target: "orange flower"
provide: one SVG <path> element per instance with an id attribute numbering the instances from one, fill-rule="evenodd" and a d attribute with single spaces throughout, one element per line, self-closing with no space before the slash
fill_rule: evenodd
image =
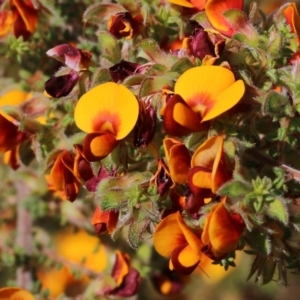
<path id="1" fill-rule="evenodd" d="M 166 257 L 170 257 L 170 269 L 174 269 L 178 272 L 184 274 L 189 274 L 193 272 L 200 262 L 202 255 L 201 250 L 203 246 L 199 235 L 195 233 L 185 224 L 180 212 L 169 215 L 160 222 L 157 226 L 154 235 L 154 247 L 159 254 Z"/>
<path id="2" fill-rule="evenodd" d="M 205 129 L 203 122 L 213 119 L 236 105 L 244 94 L 245 88 L 244 84 L 242 80 L 235 81 L 234 74 L 229 70 L 220 66 L 201 66 L 189 69 L 180 76 L 177 81 L 174 88 L 175 94 L 168 99 L 164 111 L 164 125 L 167 132 L 172 135 L 184 135 Z"/>
<path id="3" fill-rule="evenodd" d="M 204 10 L 205 6 L 205 4 L 206 0 L 168 0 L 168 2 L 185 7 L 192 8 L 197 8 L 199 10 Z"/>
<path id="4" fill-rule="evenodd" d="M 139 111 L 139 107 L 137 99 L 131 91 L 123 85 L 112 82 L 108 82 L 95 87 L 90 90 L 80 98 L 76 106 L 74 116 L 76 124 L 81 130 L 88 133 L 83 144 L 83 152 L 86 158 L 90 161 L 96 161 L 106 157 L 118 145 L 119 141 L 127 136 L 133 128 L 137 121 Z"/>
<path id="5" fill-rule="evenodd" d="M 138 271 L 130 266 L 130 258 L 128 254 L 116 250 L 116 260 L 112 272 L 112 276 L 115 282 L 116 286 L 112 288 L 106 288 L 102 291 L 105 296 L 110 295 L 122 297 L 130 297 L 137 293 L 141 281 L 141 277 Z"/>
<path id="6" fill-rule="evenodd" d="M 193 155 L 191 161 L 191 165 L 192 169 L 188 172 L 188 184 L 194 195 L 199 195 L 203 194 L 207 197 L 207 192 L 211 191 L 212 193 L 216 193 L 219 187 L 223 184 L 230 179 L 231 175 L 227 170 L 224 161 L 224 149 L 223 151 L 224 137 L 222 136 L 214 136 L 202 144 L 198 148 Z"/>
<path id="7" fill-rule="evenodd" d="M 290 62 L 294 65 L 300 56 L 300 48 L 299 50 L 300 42 L 300 37 L 299 39 L 300 31 L 300 18 L 298 10 L 296 4 L 293 2 L 288 5 L 283 11 L 285 18 L 291 29 L 292 33 L 296 34 L 297 35 L 295 39 L 295 45 L 291 45 L 293 49 L 295 52 Z"/>
<path id="8" fill-rule="evenodd" d="M 7 300 L 34 300 L 34 296 L 30 293 L 27 291 L 21 288 L 17 287 L 5 287 L 0 289 L 0 299 Z"/>
<path id="9" fill-rule="evenodd" d="M 187 174 L 190 168 L 191 157 L 188 150 L 184 144 L 180 141 L 176 139 L 172 138 L 165 138 L 163 141 L 164 149 L 166 158 L 169 166 L 170 174 L 172 178 L 176 183 L 183 184 L 187 183 Z"/>
<path id="10" fill-rule="evenodd" d="M 237 245 L 245 227 L 244 223 L 240 215 L 234 213 L 230 213 L 225 207 L 224 203 L 220 202 L 214 206 L 206 218 L 202 235 L 202 242 L 205 246 L 201 249 L 206 255 L 213 259 L 220 259 L 225 257 L 232 251 L 236 249 Z"/>
<path id="11" fill-rule="evenodd" d="M 107 23 L 107 27 L 110 33 L 119 39 L 125 37 L 126 39 L 130 39 L 139 32 L 140 22 L 141 16 L 139 15 L 134 18 L 132 16 L 129 12 L 120 12 L 115 15 L 111 16 Z"/>
<path id="12" fill-rule="evenodd" d="M 99 206 L 97 206 L 97 207 L 92 218 L 91 223 L 94 227 L 97 234 L 99 234 L 104 232 L 108 232 L 110 234 L 113 232 L 117 224 L 118 220 L 119 212 L 117 211 L 112 210 L 106 211 L 103 212 Z"/>
<path id="13" fill-rule="evenodd" d="M 73 275 L 71 270 L 72 266 L 89 270 L 96 273 L 101 273 L 108 267 L 108 255 L 105 247 L 96 236 L 89 235 L 86 231 L 82 230 L 75 231 L 70 227 L 59 232 L 54 238 L 54 244 L 53 255 L 55 254 L 58 260 L 62 260 L 64 262 L 62 268 L 58 270 L 54 267 L 50 268 L 39 269 L 37 273 L 38 278 L 41 283 L 43 290 L 49 289 L 50 297 L 56 298 L 63 293 L 73 292 L 71 296 L 75 296 L 76 292 L 82 293 L 85 289 L 90 281 L 89 277 L 83 273 L 80 279 Z"/>
<path id="14" fill-rule="evenodd" d="M 228 22 L 223 14 L 227 11 L 233 9 L 237 9 L 241 11 L 242 11 L 244 3 L 244 1 L 242 0 L 207 0 L 205 6 L 205 12 L 207 17 L 213 28 L 227 36 L 231 36 L 233 35 L 235 31 L 232 27 Z"/>
<path id="15" fill-rule="evenodd" d="M 51 170 L 50 177 L 50 182 L 54 185 L 55 190 L 63 192 L 65 196 L 64 198 L 70 201 L 74 201 L 76 198 L 79 191 L 80 183 L 77 179 L 73 171 L 74 167 L 74 156 L 70 152 L 66 150 L 62 150 L 55 159 L 54 164 Z"/>
<path id="16" fill-rule="evenodd" d="M 28 39 L 32 33 L 36 30 L 37 26 L 38 18 L 38 11 L 34 7 L 30 0 L 22 1 L 24 0 L 10 0 L 10 11 L 4 11 L 0 13 L 0 37 L 6 36 L 10 31 L 14 32 L 15 37 L 19 37 L 22 36 L 24 40 Z"/>

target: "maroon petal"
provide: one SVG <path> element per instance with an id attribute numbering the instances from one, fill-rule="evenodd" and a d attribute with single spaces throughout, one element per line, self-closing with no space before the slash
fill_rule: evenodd
<path id="1" fill-rule="evenodd" d="M 116 64 L 109 68 L 109 70 L 112 80 L 115 82 L 123 81 L 125 78 L 135 73 L 136 69 L 141 65 L 123 60 L 120 61 L 120 62 Z"/>
<path id="2" fill-rule="evenodd" d="M 66 96 L 72 91 L 74 87 L 77 83 L 79 79 L 79 77 L 78 73 L 72 70 L 69 74 L 57 77 L 55 76 L 51 77 L 48 81 L 45 82 L 45 89 L 47 93 L 53 97 L 58 98 Z"/>

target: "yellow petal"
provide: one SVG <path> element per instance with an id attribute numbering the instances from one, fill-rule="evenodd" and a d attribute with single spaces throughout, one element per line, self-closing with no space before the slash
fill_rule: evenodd
<path id="1" fill-rule="evenodd" d="M 231 108 L 238 103 L 244 94 L 245 90 L 245 86 L 243 81 L 242 80 L 238 80 L 225 90 L 221 93 L 215 98 L 213 106 L 209 109 L 206 112 L 201 122 L 205 121 L 210 120 L 218 116 Z"/>
<path id="2" fill-rule="evenodd" d="M 181 265 L 187 267 L 193 266 L 198 262 L 200 261 L 200 258 L 198 254 L 194 252 L 190 245 L 187 245 L 180 253 L 178 257 L 178 260 Z"/>
<path id="3" fill-rule="evenodd" d="M 134 95 L 129 89 L 122 85 L 111 82 L 105 83 L 95 87 L 90 90 L 80 98 L 76 106 L 74 116 L 76 124 L 81 130 L 88 133 L 97 132 L 109 132 L 114 134 L 117 140 L 121 139 L 128 135 L 136 123 L 139 111 L 138 101 Z"/>
<path id="4" fill-rule="evenodd" d="M 25 290 L 17 287 L 6 287 L 0 289 L 0 300 L 34 300 L 34 298 L 32 294 Z"/>

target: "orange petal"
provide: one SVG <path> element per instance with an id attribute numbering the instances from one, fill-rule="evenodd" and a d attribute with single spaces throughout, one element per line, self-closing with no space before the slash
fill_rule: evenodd
<path id="1" fill-rule="evenodd" d="M 193 190 L 193 186 L 198 188 L 205 189 L 212 189 L 212 175 L 211 171 L 208 170 L 200 167 L 193 167 L 189 173 L 189 177 L 191 176 L 191 178 L 189 178 L 189 183 L 191 185 L 191 189 Z M 199 192 L 199 190 L 197 194 L 198 196 Z"/>
<path id="2" fill-rule="evenodd" d="M 219 154 L 223 149 L 223 143 L 224 137 L 222 136 L 214 136 L 205 141 L 204 143 L 199 146 L 193 155 L 191 161 L 191 166 L 193 167 L 198 166 L 212 170 L 216 157 L 220 159 Z"/>
<path id="3" fill-rule="evenodd" d="M 177 214 L 181 214 L 179 212 L 177 213 L 169 215 L 160 222 L 156 227 L 153 239 L 155 250 L 161 255 L 166 257 L 170 257 L 174 249 L 183 245 L 186 244 L 186 240 L 181 228 L 178 223 L 178 219 Z"/>
<path id="4" fill-rule="evenodd" d="M 283 11 L 283 12 L 288 24 L 290 25 L 292 32 L 298 35 L 299 37 L 300 31 L 300 18 L 298 10 L 295 2 L 291 2 Z"/>
<path id="5" fill-rule="evenodd" d="M 129 258 L 128 254 L 120 252 L 121 251 L 116 251 L 116 259 L 112 272 L 113 278 L 115 279 L 117 286 L 121 285 L 125 276 L 129 273 Z"/>
<path id="6" fill-rule="evenodd" d="M 163 141 L 165 153 L 169 166 L 170 173 L 173 180 L 178 183 L 182 184 L 186 183 L 187 179 L 187 174 L 190 168 L 190 162 L 191 158 L 188 150 L 183 143 L 178 140 L 170 138 L 165 138 Z"/>
<path id="7" fill-rule="evenodd" d="M 108 83 L 101 84 L 95 87 L 90 90 L 80 98 L 75 108 L 74 116 L 76 124 L 81 130 L 88 133 L 97 132 L 109 132 L 115 134 L 117 141 L 127 136 L 136 123 L 138 117 L 139 109 L 138 101 L 132 92 L 123 85 L 112 82 L 106 82 Z"/>
<path id="8" fill-rule="evenodd" d="M 238 224 L 230 215 L 223 203 L 219 203 L 214 206 L 209 214 L 206 219 L 202 236 L 202 240 L 203 244 L 212 246 L 212 251 L 215 257 L 219 257 L 230 252 L 235 249 L 238 244 L 242 231 L 243 227 Z"/>
<path id="9" fill-rule="evenodd" d="M 108 133 L 100 134 L 102 133 L 89 133 L 84 140 L 83 145 L 83 151 L 84 155 L 88 161 L 98 161 L 109 155 L 118 144 L 118 142 L 114 134 Z"/>
<path id="10" fill-rule="evenodd" d="M 180 136 L 189 134 L 195 132 L 200 131 L 202 128 L 201 124 L 201 120 L 197 114 L 193 112 L 193 111 L 183 100 L 180 96 L 175 94 L 175 95 L 169 97 L 164 112 L 164 127 L 168 134 Z"/>
<path id="11" fill-rule="evenodd" d="M 25 23 L 27 31 L 31 32 L 32 33 L 36 30 L 38 19 L 37 10 L 32 6 L 31 2 L 27 1 L 25 5 L 25 2 L 22 0 L 11 0 L 11 5 L 16 7 L 18 12 L 21 16 L 24 23 Z"/>
<path id="12" fill-rule="evenodd" d="M 220 66 L 201 66 L 199 67 L 191 68 L 182 74 L 178 79 L 175 85 L 175 93 L 180 95 L 184 100 L 193 110 L 201 115 L 203 119 L 202 121 L 207 121 L 226 111 L 236 104 L 241 98 L 244 93 L 244 84 L 241 80 L 235 82 L 234 74 L 229 70 Z"/>
<path id="13" fill-rule="evenodd" d="M 211 24 L 214 28 L 222 33 L 230 35 L 231 29 L 231 27 L 226 20 L 223 14 L 225 12 L 228 10 L 233 9 L 237 9 L 242 10 L 243 8 L 243 0 L 207 0 L 206 3 L 205 8 L 205 12 L 208 19 Z"/>
<path id="14" fill-rule="evenodd" d="M 4 11 L 0 12 L 0 37 L 6 36 L 11 30 L 12 32 L 13 27 L 14 19 L 13 13 L 10 11 Z"/>
<path id="15" fill-rule="evenodd" d="M 190 0 L 190 1 L 194 6 L 196 8 L 199 10 L 204 10 L 205 8 L 205 6 L 206 0 Z"/>
<path id="16" fill-rule="evenodd" d="M 34 298 L 32 294 L 25 290 L 17 287 L 5 287 L 0 289 L 0 299 L 11 300 L 34 300 Z"/>
<path id="17" fill-rule="evenodd" d="M 192 1 L 184 0 L 169 0 L 167 1 L 173 4 L 179 5 L 185 7 L 192 8 L 196 7 L 190 2 Z"/>

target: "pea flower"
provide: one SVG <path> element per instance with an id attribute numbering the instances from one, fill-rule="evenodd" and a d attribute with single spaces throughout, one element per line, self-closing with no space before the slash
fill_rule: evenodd
<path id="1" fill-rule="evenodd" d="M 102 211 L 100 207 L 98 205 L 92 217 L 91 223 L 94 227 L 96 233 L 98 234 L 102 233 L 107 232 L 110 234 L 113 232 L 116 227 L 118 220 L 119 212 L 117 211 L 112 210 L 106 211 Z"/>
<path id="2" fill-rule="evenodd" d="M 16 38 L 22 36 L 24 40 L 27 40 L 34 31 L 36 30 L 38 21 L 38 12 L 35 8 L 30 0 L 25 1 L 21 0 L 10 0 L 10 10 L 0 12 L 0 36 L 6 36 L 12 30 Z"/>
<path id="3" fill-rule="evenodd" d="M 161 255 L 166 257 L 170 257 L 169 265 L 171 270 L 174 269 L 178 272 L 186 275 L 193 272 L 200 262 L 202 255 L 201 250 L 203 246 L 200 234 L 194 232 L 185 224 L 180 212 L 179 212 L 168 215 L 156 227 L 153 239 L 156 251 Z"/>
<path id="4" fill-rule="evenodd" d="M 202 235 L 201 240 L 204 246 L 202 249 L 203 253 L 212 259 L 221 259 L 227 256 L 231 251 L 235 250 L 245 227 L 245 225 L 240 215 L 233 213 L 229 212 L 222 201 L 214 206 L 206 218 Z"/>
<path id="5" fill-rule="evenodd" d="M 128 254 L 116 250 L 116 259 L 113 268 L 112 272 L 112 276 L 115 282 L 116 286 L 111 288 L 109 287 L 104 289 L 102 293 L 107 296 L 110 295 L 121 297 L 130 297 L 136 294 L 140 285 L 141 279 L 139 272 L 134 268 L 130 266 L 130 258 Z"/>
<path id="6" fill-rule="evenodd" d="M 164 126 L 167 132 L 171 135 L 175 135 L 180 136 L 203 130 L 205 125 L 203 122 L 213 119 L 231 108 L 239 102 L 245 91 L 245 87 L 242 80 L 235 81 L 234 75 L 229 69 L 218 66 L 202 66 L 189 69 L 180 76 L 177 81 L 174 89 L 175 95 L 170 96 L 167 101 L 164 111 Z"/>
<path id="7" fill-rule="evenodd" d="M 74 158 L 73 154 L 66 150 L 61 150 L 58 154 L 55 159 L 50 175 L 50 182 L 52 183 L 55 190 L 63 192 L 64 198 L 68 200 L 73 202 L 76 198 L 78 194 L 80 186 L 80 183 L 76 177 L 74 173 Z"/>
<path id="8" fill-rule="evenodd" d="M 0 289 L 0 299 L 12 300 L 16 299 L 15 300 L 19 299 L 22 300 L 33 300 L 35 299 L 33 295 L 27 291 L 21 288 L 17 287 L 4 287 Z"/>
<path id="9" fill-rule="evenodd" d="M 78 49 L 68 44 L 61 44 L 51 49 L 46 52 L 47 55 L 54 58 L 64 64 L 70 69 L 68 73 L 60 76 L 53 76 L 45 82 L 45 92 L 52 97 L 60 98 L 69 95 L 79 80 L 82 71 L 87 70 L 91 63 L 91 59 L 92 55 L 89 51 Z"/>
<path id="10" fill-rule="evenodd" d="M 291 2 L 283 11 L 283 12 L 287 22 L 291 29 L 292 33 L 296 34 L 295 43 L 297 45 L 292 45 L 295 49 L 294 48 L 295 52 L 290 62 L 294 65 L 300 55 L 300 48 L 299 50 L 300 42 L 299 36 L 300 32 L 300 18 L 298 10 L 296 5 L 295 2 Z"/>
<path id="11" fill-rule="evenodd" d="M 119 141 L 127 136 L 136 124 L 139 112 L 139 107 L 137 99 L 131 91 L 123 85 L 112 82 L 107 82 L 91 89 L 80 98 L 75 108 L 74 116 L 76 125 L 83 131 L 88 133 L 83 142 L 83 152 L 85 157 L 90 161 L 95 161 L 100 160 L 110 154 L 113 149 L 118 145 Z"/>
<path id="12" fill-rule="evenodd" d="M 126 39 L 130 39 L 139 32 L 139 27 L 140 25 L 139 20 L 140 16 L 138 14 L 135 18 L 128 12 L 121 12 L 111 16 L 107 23 L 107 27 L 110 33 L 119 39 L 125 37 Z"/>
<path id="13" fill-rule="evenodd" d="M 210 192 L 214 194 L 216 193 L 219 187 L 231 178 L 231 174 L 227 169 L 225 163 L 225 156 L 223 147 L 224 143 L 224 136 L 215 136 L 210 138 L 201 145 L 198 148 L 194 153 L 191 160 L 191 169 L 188 174 L 188 183 L 190 188 L 194 195 L 199 195 L 204 194 L 208 196 Z"/>

